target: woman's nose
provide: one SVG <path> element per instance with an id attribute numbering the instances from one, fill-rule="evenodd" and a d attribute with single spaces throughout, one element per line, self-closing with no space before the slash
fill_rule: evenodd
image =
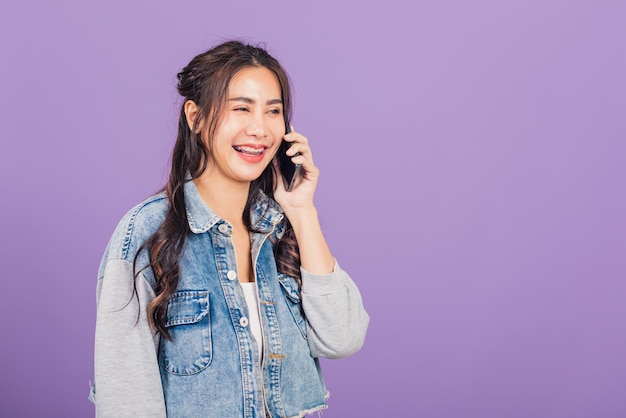
<path id="1" fill-rule="evenodd" d="M 262 117 L 252 117 L 249 122 L 246 130 L 246 134 L 252 136 L 262 137 L 266 136 L 266 127 L 264 121 Z"/>

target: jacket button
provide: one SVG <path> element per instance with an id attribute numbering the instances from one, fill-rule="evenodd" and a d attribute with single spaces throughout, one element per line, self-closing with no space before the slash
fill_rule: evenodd
<path id="1" fill-rule="evenodd" d="M 218 230 L 222 233 L 225 234 L 229 232 L 229 228 L 227 224 L 226 224 L 223 223 L 218 226 Z"/>
<path id="2" fill-rule="evenodd" d="M 247 327 L 248 325 L 248 318 L 244 317 L 240 318 L 239 322 L 242 327 Z"/>
<path id="3" fill-rule="evenodd" d="M 231 270 L 227 272 L 227 278 L 232 281 L 236 279 L 237 277 L 237 273 L 235 271 Z"/>

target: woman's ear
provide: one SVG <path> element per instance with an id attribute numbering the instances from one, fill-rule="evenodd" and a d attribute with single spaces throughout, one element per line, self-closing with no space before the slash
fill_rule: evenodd
<path id="1" fill-rule="evenodd" d="M 199 133 L 199 127 L 194 128 L 195 123 L 198 111 L 198 107 L 193 100 L 187 100 L 184 104 L 184 110 L 186 117 L 187 123 L 190 130 L 194 133 Z"/>

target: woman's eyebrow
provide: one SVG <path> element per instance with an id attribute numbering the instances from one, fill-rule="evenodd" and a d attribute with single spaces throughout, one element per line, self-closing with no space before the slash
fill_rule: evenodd
<path id="1" fill-rule="evenodd" d="M 238 97 L 230 98 L 229 101 L 239 101 L 244 102 L 249 104 L 253 104 L 257 102 L 255 100 L 245 96 L 242 96 Z M 281 104 L 283 100 L 279 99 L 271 99 L 266 102 L 266 105 Z"/>

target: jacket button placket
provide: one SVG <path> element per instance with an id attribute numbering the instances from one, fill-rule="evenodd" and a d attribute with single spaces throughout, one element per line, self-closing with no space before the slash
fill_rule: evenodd
<path id="1" fill-rule="evenodd" d="M 222 287 L 231 318 L 237 337 L 242 374 L 242 379 L 244 402 L 243 417 L 255 417 L 255 391 L 252 349 L 248 319 L 245 314 L 247 308 L 237 279 L 236 260 L 229 227 L 224 223 L 217 225 L 217 233 L 215 238 L 218 244 L 223 250 L 219 261 L 216 253 L 216 259 L 220 273 Z"/>

